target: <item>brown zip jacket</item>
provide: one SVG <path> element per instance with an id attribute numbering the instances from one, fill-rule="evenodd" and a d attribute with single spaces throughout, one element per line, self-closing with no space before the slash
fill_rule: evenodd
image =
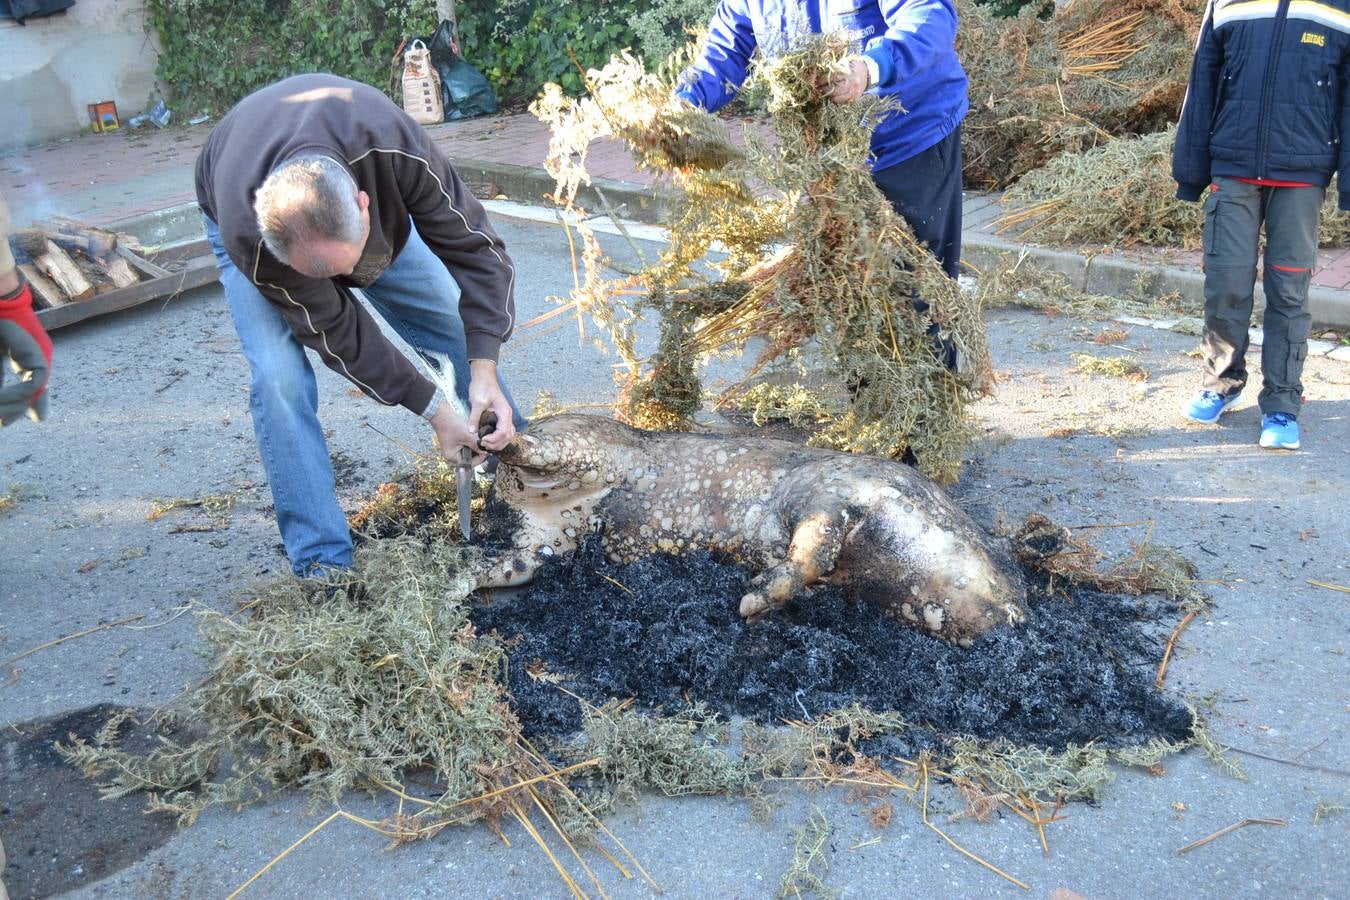
<path id="1" fill-rule="evenodd" d="M 229 258 L 278 309 L 300 343 L 317 351 L 325 363 L 377 401 L 428 415 L 436 386 L 382 334 L 374 318 L 346 288 L 368 286 L 382 274 L 406 244 L 412 225 L 460 286 L 459 311 L 465 327 L 469 359 L 495 359 L 514 326 L 514 268 L 485 211 L 423 129 L 376 88 L 335 76 L 315 73 L 288 78 L 243 98 L 212 130 L 196 163 L 196 192 L 202 211 L 216 223 Z M 306 155 L 326 155 L 347 167 L 359 188 L 370 196 L 370 235 L 360 262 L 351 276 L 328 279 L 307 278 L 275 259 L 263 245 L 253 207 L 255 193 L 269 174 L 287 160 Z"/>

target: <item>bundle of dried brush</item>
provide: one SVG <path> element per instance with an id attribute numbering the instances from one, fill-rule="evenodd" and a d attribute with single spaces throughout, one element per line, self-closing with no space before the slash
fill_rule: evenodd
<path id="1" fill-rule="evenodd" d="M 992 376 L 978 299 L 959 291 L 877 188 L 869 171 L 870 134 L 877 121 L 896 107 L 873 96 L 846 107 L 829 102 L 818 85 L 852 49 L 844 36 L 809 37 L 787 53 L 755 62 L 747 88 L 765 95 L 771 136 L 750 128 L 733 141 L 724 122 L 671 99 L 684 53 L 653 74 L 628 55 L 586 74 L 590 97 L 572 101 L 550 87 L 531 109 L 554 130 L 549 166 L 558 180 L 558 196 L 569 205 L 586 180 L 584 151 L 597 136 L 616 135 L 624 140 L 641 164 L 667 174 L 680 191 L 669 223 L 671 243 L 659 259 L 628 275 L 609 279 L 603 251 L 583 229 L 585 277 L 570 299 L 605 329 L 622 360 L 620 415 L 640 427 L 683 428 L 703 401 L 697 363 L 712 354 L 758 348 L 749 375 L 720 398 L 726 403 L 750 388 L 772 364 L 802 365 L 801 377 L 826 381 L 827 412 L 812 441 L 839 449 L 896 457 L 912 454 L 925 474 L 945 481 L 956 477 L 966 442 L 965 404 L 988 388 Z M 659 316 L 662 334 L 654 355 L 644 359 L 635 347 L 636 321 Z M 955 346 L 964 364 L 954 373 L 940 360 L 934 343 L 944 339 Z M 726 253 L 715 262 L 704 261 L 714 244 Z"/>

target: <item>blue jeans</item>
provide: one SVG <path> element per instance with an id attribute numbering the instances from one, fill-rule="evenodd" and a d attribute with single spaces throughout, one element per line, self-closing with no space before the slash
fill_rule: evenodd
<path id="1" fill-rule="evenodd" d="M 305 351 L 279 313 L 226 255 L 216 223 L 205 217 L 206 235 L 213 249 L 232 318 L 251 371 L 250 409 L 262 463 L 272 492 L 278 526 L 294 573 L 302 578 L 328 568 L 348 568 L 352 562 L 352 541 L 346 519 L 338 502 L 328 447 L 317 415 L 318 397 L 315 375 Z M 414 229 L 401 254 L 363 293 L 385 321 L 437 371 L 440 366 L 428 353 L 444 354 L 452 365 L 456 393 L 467 413 L 470 376 L 463 323 L 458 312 L 459 287 L 441 260 L 431 252 Z M 519 430 L 526 424 L 505 385 L 501 384 Z"/>

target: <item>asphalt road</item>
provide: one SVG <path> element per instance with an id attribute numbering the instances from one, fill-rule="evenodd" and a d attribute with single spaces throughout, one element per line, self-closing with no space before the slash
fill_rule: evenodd
<path id="1" fill-rule="evenodd" d="M 1016 818 L 946 826 L 953 838 L 1046 896 L 1344 897 L 1350 878 L 1346 805 L 1350 805 L 1350 682 L 1346 658 L 1350 595 L 1309 582 L 1350 585 L 1350 365 L 1319 358 L 1307 362 L 1303 450 L 1284 454 L 1256 448 L 1259 415 L 1249 399 L 1214 428 L 1183 424 L 1175 410 L 1196 384 L 1195 338 L 1137 326 L 1108 349 L 1091 342 L 1104 324 L 1002 308 L 989 313 L 990 340 L 1002 382 L 997 395 L 976 405 L 981 432 L 956 495 L 978 520 L 1016 522 L 1035 510 L 1070 525 L 1152 523 L 1152 539 L 1179 548 L 1213 584 L 1216 606 L 1189 628 L 1169 672 L 1170 690 L 1216 699 L 1213 726 L 1221 741 L 1297 765 L 1241 756 L 1249 781 L 1234 780 L 1194 751 L 1168 761 L 1163 776 L 1123 771 L 1099 806 L 1075 805 L 1048 832 L 1051 854 L 1043 857 L 1035 831 Z M 107 703 L 156 706 L 174 697 L 206 671 L 186 602 L 228 609 L 233 594 L 258 578 L 285 571 L 247 413 L 246 372 L 219 288 L 210 288 L 57 332 L 51 421 L 0 431 L 0 489 L 19 501 L 0 522 L 0 662 L 59 637 L 136 615 L 144 618 L 44 648 L 0 670 L 0 782 L 27 777 L 14 751 L 18 723 Z M 833 823 L 825 882 L 849 897 L 1023 896 L 1025 892 L 957 853 L 901 802 L 889 827 L 878 829 L 840 792 L 792 790 L 767 824 L 753 821 L 747 804 L 723 799 L 648 799 L 610 824 L 670 897 L 769 897 L 792 856 L 793 830 L 817 804 Z M 61 866 L 80 897 L 214 897 L 226 895 L 331 812 L 287 792 L 248 810 L 211 810 L 194 825 L 127 853 L 116 873 L 91 882 L 79 854 L 125 824 L 127 813 L 93 806 L 39 849 L 24 842 L 34 827 L 0 796 L 0 830 L 14 866 Z M 337 820 L 250 886 L 248 896 L 567 896 L 566 888 L 526 836 L 508 828 L 512 849 L 484 829 L 460 829 L 386 853 L 381 837 Z M 430 433 L 419 418 L 351 395 L 348 383 L 319 366 L 322 415 L 339 465 L 342 499 L 352 506 L 405 462 L 403 446 L 428 448 Z M 519 335 L 504 353 L 503 369 L 525 406 L 545 388 L 562 404 L 608 403 L 613 359 L 594 347 L 595 328 L 564 317 Z M 518 265 L 520 321 L 548 310 L 573 281 L 566 243 L 558 227 L 501 218 L 498 223 Z M 1139 382 L 1075 372 L 1073 354 L 1129 355 L 1149 373 Z M 234 507 L 219 521 L 191 507 L 148 521 L 157 500 L 232 496 Z M 611 897 L 642 897 L 653 893 L 596 857 L 592 863 Z M 1176 848 L 1247 817 L 1282 818 L 1286 826 L 1247 826 L 1180 857 Z M 1103 531 L 1101 541 L 1119 551 L 1144 535 L 1148 524 Z M 354 795 L 343 808 L 377 817 L 389 812 L 382 802 Z M 6 878 L 16 899 L 25 896 L 14 868 Z"/>

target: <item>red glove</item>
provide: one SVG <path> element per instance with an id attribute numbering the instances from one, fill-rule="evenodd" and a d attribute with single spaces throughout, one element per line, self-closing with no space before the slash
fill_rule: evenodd
<path id="1" fill-rule="evenodd" d="M 26 283 L 21 283 L 16 292 L 0 298 L 0 357 L 8 356 L 12 368 L 20 376 L 16 382 L 4 384 L 4 368 L 0 366 L 0 426 L 9 425 L 25 413 L 39 422 L 47 416 L 49 399 L 45 393 L 51 369 L 53 348 L 49 337 L 37 319 L 32 307 L 31 291 Z"/>

